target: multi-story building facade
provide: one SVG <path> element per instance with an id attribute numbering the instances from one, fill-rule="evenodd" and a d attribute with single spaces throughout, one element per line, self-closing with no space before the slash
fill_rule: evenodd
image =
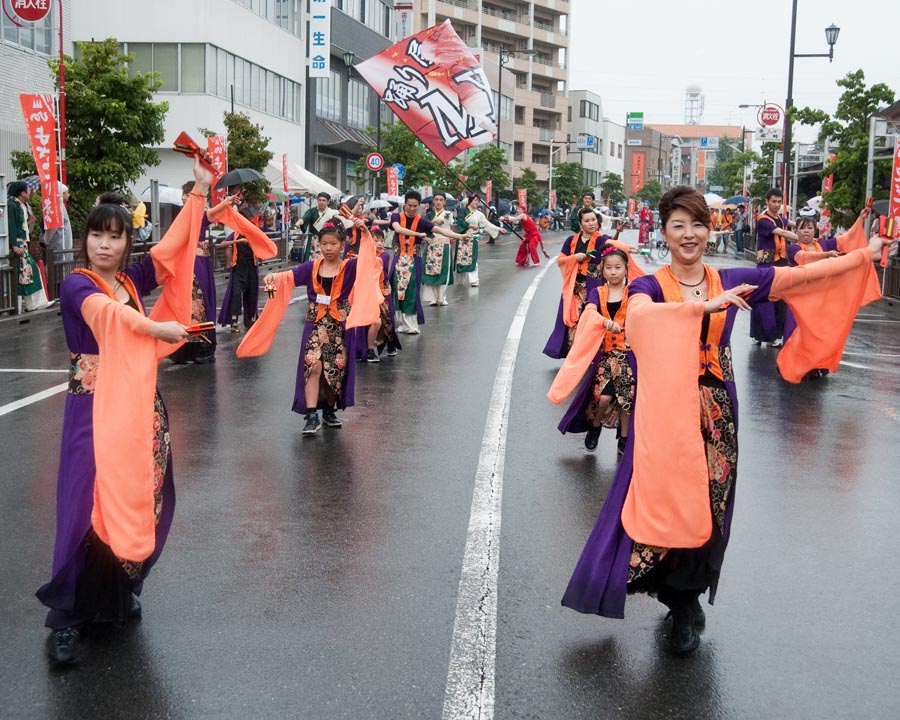
<path id="1" fill-rule="evenodd" d="M 72 36 L 77 42 L 114 36 L 134 58 L 131 66 L 135 71 L 158 71 L 163 84 L 154 98 L 169 102 L 164 143 L 156 149 L 162 164 L 152 168 L 136 184 L 135 190 L 140 193 L 152 177 L 175 187 L 190 177 L 190 170 L 182 157 L 172 150 L 172 142 L 182 130 L 199 137 L 198 127 L 224 133 L 223 114 L 228 111 L 245 112 L 270 140 L 268 148 L 278 157 L 286 152 L 290 163 L 306 164 L 306 53 L 304 20 L 298 0 L 193 0 L 187 3 L 176 0 L 155 0 L 152 6 L 123 0 L 81 0 L 73 5 Z"/>
<path id="2" fill-rule="evenodd" d="M 28 23 L 19 28 L 6 13 L 0 13 L 0 65 L 4 79 L 0 85 L 0 172 L 8 181 L 14 179 L 14 172 L 10 163 L 10 152 L 14 150 L 29 151 L 30 147 L 19 99 L 21 93 L 54 93 L 54 84 L 48 61 L 59 57 L 59 4 L 51 3 L 50 13 L 39 23 Z M 65 54 L 72 54 L 71 29 L 72 16 L 68 4 L 64 4 L 63 36 Z"/>
<path id="3" fill-rule="evenodd" d="M 518 177 L 526 166 L 534 170 L 540 183 L 546 185 L 549 178 L 551 140 L 556 146 L 565 142 L 567 134 L 568 30 L 569 0 L 435 0 L 414 0 L 415 32 L 449 19 L 462 39 L 481 56 L 491 83 L 499 65 L 504 68 L 502 87 L 495 86 L 501 95 L 495 99 L 500 111 L 501 147 L 507 151 L 511 174 Z M 509 123 L 513 132 L 505 131 Z"/>
<path id="4" fill-rule="evenodd" d="M 709 190 L 706 179 L 708 173 L 715 166 L 717 145 L 719 141 L 731 142 L 738 150 L 742 147 L 748 150 L 752 149 L 752 130 L 738 126 L 663 124 L 654 124 L 648 127 L 661 135 L 663 139 L 671 138 L 677 141 L 680 158 L 677 167 L 673 167 L 672 179 L 674 184 L 686 184 L 697 188 L 704 192 Z M 628 137 L 631 138 L 634 131 L 629 131 Z M 656 168 L 647 168 L 654 173 Z"/>
<path id="5" fill-rule="evenodd" d="M 607 174 L 615 174 L 623 178 L 624 167 L 625 127 L 604 117 L 601 97 L 584 89 L 569 92 L 567 161 L 582 164 L 584 185 L 593 188 L 596 195 L 601 196 L 600 185 Z"/>
<path id="6" fill-rule="evenodd" d="M 640 190 L 651 180 L 659 181 L 661 187 L 665 190 L 681 182 L 681 137 L 663 133 L 653 127 L 646 126 L 641 130 L 627 130 L 626 146 L 624 186 L 627 195 L 640 196 Z"/>

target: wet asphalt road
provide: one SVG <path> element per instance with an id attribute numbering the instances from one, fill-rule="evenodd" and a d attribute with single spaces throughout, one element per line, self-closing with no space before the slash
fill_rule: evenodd
<path id="1" fill-rule="evenodd" d="M 92 634 L 82 666 L 71 672 L 49 672 L 44 655 L 43 608 L 31 594 L 48 577 L 53 541 L 56 474 L 64 395 L 58 394 L 0 417 L 0 434 L 6 441 L 0 503 L 5 533 L 0 549 L 0 718 L 440 718 L 443 703 L 460 571 L 477 464 L 496 366 L 514 311 L 537 271 L 513 265 L 514 242 L 482 251 L 480 288 L 451 287 L 448 308 L 427 308 L 422 336 L 405 336 L 400 356 L 358 368 L 356 406 L 343 414 L 344 428 L 301 439 L 302 418 L 290 412 L 299 341 L 300 305 L 292 305 L 270 355 L 240 362 L 232 354 L 238 338 L 223 333 L 214 366 L 161 366 L 160 386 L 171 416 L 178 507 L 165 552 L 144 587 L 142 624 L 119 631 Z M 562 592 L 609 487 L 615 467 L 614 437 L 604 432 L 597 454 L 585 453 L 581 436 L 562 436 L 554 429 L 563 411 L 543 397 L 559 363 L 540 354 L 556 313 L 560 280 L 553 268 L 540 284 L 526 321 L 514 374 L 504 481 L 496 652 L 495 718 L 895 718 L 900 706 L 900 566 L 897 531 L 900 508 L 900 315 L 866 307 L 855 323 L 840 372 L 820 382 L 791 386 L 776 378 L 773 350 L 750 345 L 747 316 L 739 318 L 733 343 L 741 413 L 739 482 L 733 532 L 718 595 L 699 651 L 688 661 L 667 656 L 662 606 L 646 596 L 629 598 L 624 622 L 579 615 L 560 606 Z M 68 357 L 58 320 L 0 324 L 0 369 L 65 369 Z M 65 373 L 0 372 L 0 407 L 66 381 Z"/>

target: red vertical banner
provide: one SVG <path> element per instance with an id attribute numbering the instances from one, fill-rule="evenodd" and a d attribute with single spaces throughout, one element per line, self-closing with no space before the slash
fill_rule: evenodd
<path id="1" fill-rule="evenodd" d="M 216 171 L 216 177 L 213 183 L 212 196 L 211 202 L 215 207 L 225 196 L 228 188 L 215 189 L 215 184 L 218 179 L 224 175 L 227 169 L 227 153 L 226 136 L 222 135 L 216 135 L 208 138 L 208 152 L 210 156 L 211 163 Z"/>
<path id="2" fill-rule="evenodd" d="M 635 209 L 635 200 L 634 198 L 630 198 L 628 202 L 628 209 L 627 213 L 629 217 L 633 215 L 634 215 Z"/>
<path id="3" fill-rule="evenodd" d="M 57 176 L 56 125 L 53 107 L 53 96 L 49 94 L 20 94 L 20 101 L 41 187 L 43 225 L 45 229 L 61 228 L 63 224 Z"/>
<path id="4" fill-rule="evenodd" d="M 485 181 L 485 202 L 490 204 L 492 199 L 492 180 L 489 179 Z"/>
<path id="5" fill-rule="evenodd" d="M 396 167 L 387 167 L 385 170 L 386 175 L 387 191 L 388 195 L 395 196 L 399 195 L 399 183 L 397 171 Z"/>
<path id="6" fill-rule="evenodd" d="M 549 209 L 555 209 L 557 202 L 557 191 L 554 189 L 550 191 L 549 198 Z"/>
<path id="7" fill-rule="evenodd" d="M 824 178 L 823 183 L 823 193 L 827 193 L 832 191 L 833 187 L 833 178 L 834 180 L 833 172 Z M 829 157 L 829 165 L 834 162 L 836 156 L 832 154 Z"/>
<path id="8" fill-rule="evenodd" d="M 898 137 L 894 152 L 893 164 L 890 182 L 890 190 L 888 212 L 886 222 L 881 223 L 880 235 L 893 239 L 897 237 L 898 233 L 897 229 L 900 224 L 900 137 Z M 888 246 L 883 246 L 881 258 L 881 267 L 888 267 Z"/>
<path id="9" fill-rule="evenodd" d="M 283 190 L 287 194 L 289 185 L 288 182 L 288 176 L 287 155 L 285 152 L 282 156 L 282 168 Z"/>
<path id="10" fill-rule="evenodd" d="M 634 152 L 632 155 L 632 187 L 631 191 L 634 195 L 644 187 L 645 177 L 644 179 L 645 167 L 645 152 Z"/>
<path id="11" fill-rule="evenodd" d="M 527 189 L 518 189 L 517 193 L 519 210 L 524 211 L 527 207 Z"/>

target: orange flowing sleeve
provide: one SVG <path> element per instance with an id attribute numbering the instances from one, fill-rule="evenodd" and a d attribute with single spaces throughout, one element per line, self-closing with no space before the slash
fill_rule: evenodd
<path id="1" fill-rule="evenodd" d="M 573 344 L 554 380 L 547 395 L 548 399 L 555 404 L 560 404 L 577 386 L 589 368 L 600 347 L 606 332 L 603 322 L 603 318 L 594 304 L 586 304 L 579 320 Z"/>
<path id="2" fill-rule="evenodd" d="M 638 376 L 634 421 L 634 456 L 632 477 L 621 515 L 623 527 L 632 539 L 645 544 L 670 548 L 691 548 L 703 546 L 712 533 L 712 519 L 709 507 L 708 470 L 699 422 L 700 412 L 698 385 L 699 343 L 704 307 L 699 303 L 655 303 L 644 293 L 629 295 L 626 335 L 637 360 Z"/>
<path id="3" fill-rule="evenodd" d="M 81 305 L 81 313 L 98 343 L 101 358 L 93 405 L 93 431 L 96 472 L 92 524 L 97 535 L 110 546 L 117 557 L 134 562 L 144 561 L 155 549 L 153 437 L 153 417 L 157 370 L 156 342 L 149 334 L 153 321 L 102 293 L 93 293 Z"/>
<path id="4" fill-rule="evenodd" d="M 868 247 L 868 242 L 865 232 L 864 220 L 859 217 L 848 232 L 837 237 L 836 242 L 838 251 L 844 254 L 848 253 L 856 249 Z"/>
<path id="5" fill-rule="evenodd" d="M 150 250 L 157 281 L 162 288 L 162 293 L 149 314 L 154 321 L 176 321 L 186 326 L 191 324 L 193 272 L 204 207 L 204 198 L 191 194 L 188 201 L 160 242 Z M 157 359 L 165 358 L 184 343 L 159 343 L 157 347 Z"/>
<path id="6" fill-rule="evenodd" d="M 221 223 L 237 231 L 237 234 L 241 235 L 247 239 L 256 257 L 265 260 L 277 256 L 277 245 L 263 233 L 256 225 L 245 218 L 227 201 L 224 201 L 208 211 L 207 216 L 211 222 Z"/>
<path id="7" fill-rule="evenodd" d="M 275 294 L 273 298 L 268 300 L 260 316 L 247 333 L 237 349 L 236 353 L 237 357 L 255 357 L 265 354 L 269 350 L 278 330 L 281 321 L 289 305 L 295 285 L 293 269 L 274 274 L 275 282 Z"/>
<path id="8" fill-rule="evenodd" d="M 646 271 L 636 262 L 630 259 L 627 265 L 628 281 L 631 282 L 640 277 L 647 275 Z M 631 253 L 632 247 L 626 243 L 615 239 L 610 239 L 605 242 L 610 245 L 627 253 Z"/>
<path id="9" fill-rule="evenodd" d="M 363 227 L 361 235 L 359 252 L 356 266 L 357 270 L 353 290 L 353 297 L 350 312 L 345 324 L 346 329 L 358 327 L 366 327 L 378 321 L 380 317 L 380 306 L 384 299 L 377 277 L 371 272 L 365 270 L 375 265 L 375 248 L 373 239 L 368 229 Z"/>
<path id="10" fill-rule="evenodd" d="M 557 256 L 557 263 L 562 274 L 562 286 L 563 320 L 564 324 L 568 327 L 572 327 L 576 325 L 578 320 L 577 312 L 574 302 L 574 289 L 578 271 L 578 262 L 573 255 L 563 255 L 561 254 Z"/>
<path id="11" fill-rule="evenodd" d="M 846 255 L 813 263 L 800 267 L 776 267 L 769 298 L 785 300 L 795 317 L 797 328 L 778 355 L 777 364 L 782 377 L 789 382 L 799 383 L 807 372 L 816 368 L 824 368 L 836 372 L 856 314 L 861 307 L 882 297 L 870 251 L 867 247 L 851 251 Z"/>

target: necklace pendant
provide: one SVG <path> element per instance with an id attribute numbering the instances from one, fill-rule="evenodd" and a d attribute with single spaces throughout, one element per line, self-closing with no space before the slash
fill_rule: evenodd
<path id="1" fill-rule="evenodd" d="M 698 299 L 702 298 L 703 292 L 702 288 L 699 286 L 692 290 L 693 295 Z"/>

